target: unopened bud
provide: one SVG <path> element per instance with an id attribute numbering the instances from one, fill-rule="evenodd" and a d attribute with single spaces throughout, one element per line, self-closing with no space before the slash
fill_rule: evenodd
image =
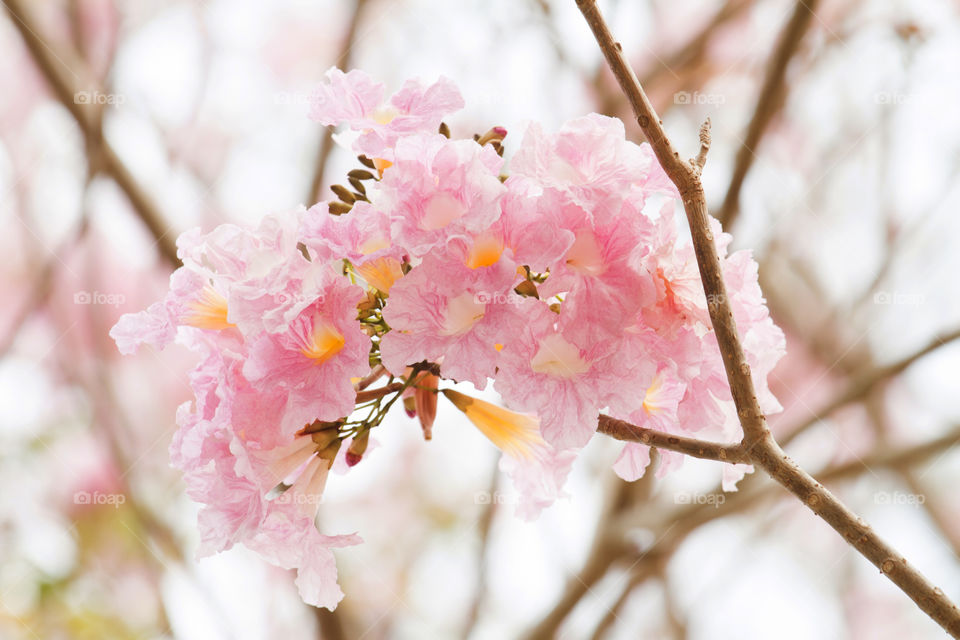
<path id="1" fill-rule="evenodd" d="M 333 215 L 342 215 L 351 211 L 352 205 L 341 202 L 333 202 L 328 205 L 329 213 Z"/>
<path id="2" fill-rule="evenodd" d="M 324 449 L 334 441 L 338 439 L 339 433 L 339 424 L 335 424 L 334 426 L 329 426 L 319 430 L 309 432 L 312 440 L 316 446 L 317 451 Z"/>
<path id="3" fill-rule="evenodd" d="M 377 306 L 378 299 L 376 295 L 368 291 L 365 299 L 360 302 L 357 306 L 358 310 L 363 311 L 367 311 L 374 310 Z"/>
<path id="4" fill-rule="evenodd" d="M 374 179 L 374 175 L 370 172 L 366 170 L 362 169 L 355 169 L 348 172 L 348 177 L 357 179 L 358 180 L 370 180 Z M 374 159 L 374 164 L 376 164 L 376 159 Z"/>
<path id="5" fill-rule="evenodd" d="M 425 440 L 431 440 L 432 436 L 432 427 L 436 418 L 437 406 L 437 392 L 439 381 L 439 377 L 428 373 L 419 378 L 414 396 L 416 413 L 419 418 Z"/>
<path id="6" fill-rule="evenodd" d="M 403 397 L 403 405 L 406 413 L 408 417 L 413 418 L 417 416 L 415 401 L 415 399 L 412 395 L 408 397 Z"/>
<path id="7" fill-rule="evenodd" d="M 493 127 L 477 139 L 478 144 L 482 146 L 489 143 L 502 141 L 507 136 L 507 130 L 503 127 Z"/>
<path id="8" fill-rule="evenodd" d="M 370 430 L 366 429 L 352 439 L 351 443 L 346 453 L 345 459 L 348 466 L 355 466 L 361 460 L 364 453 L 368 446 Z"/>
<path id="9" fill-rule="evenodd" d="M 356 189 L 357 193 L 356 195 L 364 197 L 366 196 L 366 189 L 363 183 L 359 180 L 349 176 L 348 180 L 352 186 Z"/>
<path id="10" fill-rule="evenodd" d="M 338 438 L 331 442 L 321 450 L 318 449 L 318 457 L 327 461 L 331 466 L 335 459 L 340 448 L 342 441 Z"/>
<path id="11" fill-rule="evenodd" d="M 342 185 L 336 184 L 330 187 L 331 191 L 342 201 L 345 203 L 350 204 L 354 203 L 356 198 L 349 189 Z"/>
<path id="12" fill-rule="evenodd" d="M 407 387 L 402 394 L 402 401 L 408 417 L 413 418 L 417 415 L 415 396 L 415 389 L 412 387 Z M 408 379 L 413 373 L 413 369 L 410 367 L 406 367 L 403 376 Z"/>
<path id="13" fill-rule="evenodd" d="M 539 299 L 539 294 L 535 284 L 529 280 L 524 280 L 514 289 L 517 294 L 528 297 Z"/>

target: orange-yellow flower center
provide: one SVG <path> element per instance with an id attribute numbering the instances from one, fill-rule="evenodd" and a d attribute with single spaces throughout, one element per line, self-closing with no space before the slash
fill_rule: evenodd
<path id="1" fill-rule="evenodd" d="M 546 445 L 539 432 L 539 422 L 535 417 L 509 411 L 498 406 L 450 389 L 446 389 L 442 391 L 493 444 L 506 454 L 515 458 L 532 459 L 535 455 L 536 449 Z"/>
<path id="2" fill-rule="evenodd" d="M 658 373 L 654 378 L 651 384 L 646 391 L 644 400 L 642 404 L 645 411 L 649 414 L 653 414 L 661 412 L 663 408 L 660 404 L 660 400 L 659 396 L 662 384 L 661 376 Z"/>
<path id="3" fill-rule="evenodd" d="M 465 262 L 466 266 L 472 269 L 491 266 L 497 262 L 502 254 L 504 246 L 501 240 L 491 234 L 487 234 L 474 239 L 473 244 L 466 258 Z"/>
<path id="4" fill-rule="evenodd" d="M 399 278 L 403 277 L 403 273 L 401 264 L 396 258 L 388 257 L 367 261 L 363 265 L 356 266 L 357 273 L 370 285 L 384 293 L 388 294 L 392 286 Z"/>
<path id="5" fill-rule="evenodd" d="M 399 114 L 397 110 L 391 106 L 384 106 L 376 109 L 371 115 L 371 119 L 378 124 L 382 125 L 386 125 L 393 121 Z"/>
<path id="6" fill-rule="evenodd" d="M 374 166 L 378 172 L 379 176 L 382 178 L 384 172 L 387 168 L 391 167 L 393 163 L 391 161 L 381 158 L 374 158 L 373 160 Z"/>
<path id="7" fill-rule="evenodd" d="M 221 330 L 236 327 L 227 320 L 227 302 L 226 298 L 207 284 L 201 291 L 199 298 L 187 305 L 190 311 L 183 319 L 184 324 L 201 329 Z"/>
<path id="8" fill-rule="evenodd" d="M 312 331 L 306 337 L 306 341 L 300 352 L 307 357 L 314 360 L 316 364 L 322 364 L 334 356 L 343 348 L 345 341 L 343 336 L 331 323 L 321 320 L 314 320 Z"/>

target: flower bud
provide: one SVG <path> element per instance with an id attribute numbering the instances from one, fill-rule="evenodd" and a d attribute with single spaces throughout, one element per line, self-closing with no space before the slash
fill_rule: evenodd
<path id="1" fill-rule="evenodd" d="M 328 467 L 333 464 L 341 445 L 342 441 L 338 437 L 321 450 L 318 450 L 318 456 L 319 458 L 328 462 Z"/>
<path id="2" fill-rule="evenodd" d="M 353 438 L 350 445 L 347 450 L 345 458 L 347 465 L 351 467 L 356 465 L 361 459 L 368 445 L 370 430 L 367 428 Z"/>
<path id="3" fill-rule="evenodd" d="M 338 440 L 339 432 L 339 424 L 333 427 L 329 427 L 310 433 L 311 438 L 316 446 L 316 450 L 320 451 L 326 448 L 333 442 Z"/>
<path id="4" fill-rule="evenodd" d="M 331 191 L 343 202 L 347 204 L 353 204 L 356 198 L 345 186 L 337 184 L 330 186 Z"/>
<path id="5" fill-rule="evenodd" d="M 347 213 L 352 209 L 352 205 L 341 202 L 333 202 L 328 205 L 328 209 L 331 215 L 341 215 Z"/>
<path id="6" fill-rule="evenodd" d="M 437 392 L 439 381 L 439 377 L 431 373 L 427 373 L 419 378 L 414 395 L 415 407 L 416 414 L 419 418 L 425 440 L 431 440 L 432 436 L 432 427 L 436 418 L 437 404 Z"/>
<path id="7" fill-rule="evenodd" d="M 525 280 L 516 286 L 514 290 L 517 294 L 528 297 L 539 299 L 539 294 L 535 284 L 529 280 Z"/>
<path id="8" fill-rule="evenodd" d="M 493 127 L 477 139 L 478 144 L 483 145 L 493 142 L 500 142 L 507 136 L 507 130 L 503 127 L 497 127 Z"/>
<path id="9" fill-rule="evenodd" d="M 402 394 L 403 405 L 408 417 L 413 418 L 417 415 L 415 395 L 416 390 L 412 387 L 407 387 Z M 407 379 L 413 374 L 413 370 L 411 367 L 407 367 L 404 372 L 403 376 Z"/>
<path id="10" fill-rule="evenodd" d="M 410 396 L 403 396 L 403 402 L 404 408 L 409 418 L 413 418 L 417 416 L 416 410 L 415 399 L 412 395 Z"/>
<path id="11" fill-rule="evenodd" d="M 374 179 L 374 175 L 370 172 L 366 170 L 362 169 L 355 169 L 348 172 L 348 177 L 354 178 L 358 180 L 370 180 Z M 374 159 L 374 164 L 376 164 L 377 159 Z"/>

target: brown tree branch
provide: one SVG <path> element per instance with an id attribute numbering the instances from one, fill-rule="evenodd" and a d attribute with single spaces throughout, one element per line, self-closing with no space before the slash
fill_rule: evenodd
<path id="1" fill-rule="evenodd" d="M 162 257 L 173 266 L 179 266 L 175 242 L 160 210 L 129 171 L 124 163 L 106 141 L 102 131 L 102 110 L 97 105 L 78 101 L 75 96 L 81 91 L 95 93 L 99 91 L 86 66 L 78 56 L 40 36 L 37 25 L 23 0 L 5 0 L 4 5 L 14 25 L 20 33 L 33 59 L 53 90 L 56 97 L 71 114 L 85 136 L 91 163 L 111 176 L 128 198 L 134 211 L 152 235 Z"/>
<path id="2" fill-rule="evenodd" d="M 785 448 L 800 435 L 826 417 L 841 408 L 865 397 L 878 385 L 898 375 L 920 359 L 943 346 L 960 339 L 960 328 L 936 337 L 919 350 L 890 364 L 874 368 L 854 378 L 840 394 L 828 402 L 808 419 L 793 427 L 786 430 L 780 441 Z"/>
<path id="3" fill-rule="evenodd" d="M 601 414 L 598 423 L 598 432 L 622 441 L 640 443 L 652 447 L 676 452 L 703 459 L 732 463 L 750 463 L 749 455 L 741 444 L 725 444 L 675 435 L 638 426 Z"/>
<path id="4" fill-rule="evenodd" d="M 769 124 L 782 107 L 787 87 L 785 79 L 788 65 L 808 29 L 817 6 L 818 0 L 797 0 L 793 13 L 781 34 L 773 56 L 769 62 L 753 114 L 736 157 L 733 171 L 727 192 L 717 217 L 728 229 L 732 227 L 739 213 L 739 198 L 743 183 L 755 159 L 757 149 Z"/>
<path id="5" fill-rule="evenodd" d="M 356 392 L 356 403 L 361 403 L 377 399 L 396 392 L 404 390 L 408 386 L 401 382 L 394 382 L 381 387 Z"/>
<path id="6" fill-rule="evenodd" d="M 486 602 L 488 587 L 488 556 L 490 547 L 492 526 L 498 510 L 497 494 L 501 477 L 497 461 L 492 466 L 489 487 L 490 499 L 484 507 L 480 517 L 475 526 L 478 533 L 478 549 L 476 557 L 477 578 L 474 585 L 474 592 L 468 612 L 464 619 L 461 637 L 466 638 L 470 637 L 480 619 L 480 614 Z"/>
<path id="7" fill-rule="evenodd" d="M 668 55 L 665 60 L 661 60 L 643 75 L 641 86 L 653 86 L 665 73 L 675 73 L 675 69 L 679 69 L 697 63 L 704 58 L 709 44 L 720 29 L 729 22 L 738 17 L 753 5 L 754 0 L 727 0 L 702 28 L 682 46 Z"/>
<path id="8" fill-rule="evenodd" d="M 311 206 L 319 196 L 323 183 L 330 154 L 333 149 L 333 127 L 324 127 L 322 132 L 316 160 L 307 198 L 306 205 Z M 357 31 L 362 20 L 362 15 L 368 0 L 354 0 L 352 12 L 344 35 L 341 49 L 335 62 L 336 66 L 349 68 L 351 66 Z"/>
<path id="9" fill-rule="evenodd" d="M 682 198 L 690 229 L 713 328 L 719 344 L 732 395 L 744 434 L 743 444 L 752 462 L 760 466 L 775 480 L 803 501 L 805 505 L 826 522 L 915 602 L 928 615 L 953 636 L 960 638 L 960 610 L 897 552 L 878 536 L 868 525 L 786 455 L 771 435 L 758 402 L 751 374 L 737 332 L 708 218 L 699 167 L 683 160 L 668 139 L 657 115 L 608 28 L 594 0 L 576 0 L 614 74 L 631 103 L 638 121 L 664 170 L 676 186 Z"/>
<path id="10" fill-rule="evenodd" d="M 653 473 L 648 473 L 636 483 L 628 483 L 616 478 L 614 490 L 607 494 L 609 498 L 598 521 L 590 551 L 579 572 L 569 579 L 560 598 L 549 612 L 524 636 L 525 640 L 550 640 L 558 636 L 558 631 L 566 618 L 581 600 L 604 575 L 613 564 L 636 553 L 635 547 L 624 543 L 622 537 L 614 537 L 610 535 L 611 526 L 635 504 L 647 500 L 652 490 Z"/>

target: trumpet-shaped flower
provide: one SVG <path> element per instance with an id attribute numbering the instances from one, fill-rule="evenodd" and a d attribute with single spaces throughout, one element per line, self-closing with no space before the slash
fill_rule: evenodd
<path id="1" fill-rule="evenodd" d="M 446 244 L 449 239 L 463 235 L 478 235 L 494 224 L 501 214 L 500 201 L 505 189 L 498 177 L 503 161 L 492 148 L 467 140 L 451 141 L 438 134 L 417 134 L 400 139 L 396 144 L 394 165 L 384 174 L 374 206 L 390 213 L 392 239 L 407 249 L 411 256 L 420 257 Z"/>
<path id="2" fill-rule="evenodd" d="M 250 345 L 250 354 L 243 367 L 244 376 L 261 389 L 284 389 L 290 396 L 281 429 L 305 425 L 317 420 L 325 421 L 336 420 L 351 413 L 355 402 L 355 391 L 350 379 L 363 376 L 369 372 L 368 354 L 371 342 L 356 321 L 356 305 L 363 297 L 363 290 L 337 275 L 331 270 L 326 270 L 317 297 L 292 318 L 272 331 L 260 334 Z"/>
<path id="3" fill-rule="evenodd" d="M 512 412 L 498 406 L 451 389 L 445 389 L 441 392 L 503 453 L 500 462 L 500 469 L 509 475 L 520 494 L 521 500 L 517 508 L 517 514 L 526 520 L 533 520 L 558 498 L 566 496 L 563 487 L 576 455 L 572 450 L 556 450 L 540 436 L 539 421 L 533 416 Z"/>
<path id="4" fill-rule="evenodd" d="M 356 70 L 345 73 L 335 67 L 326 71 L 326 82 L 311 95 L 310 117 L 326 125 L 336 126 L 344 123 L 360 133 L 354 145 L 355 150 L 370 157 L 393 161 L 393 147 L 402 138 L 418 132 L 435 133 L 444 117 L 463 108 L 464 103 L 459 91 L 449 79 L 442 77 L 435 83 L 427 85 L 417 80 L 410 80 L 387 101 L 383 100 L 385 89 L 383 84 L 374 81 L 364 72 Z"/>

